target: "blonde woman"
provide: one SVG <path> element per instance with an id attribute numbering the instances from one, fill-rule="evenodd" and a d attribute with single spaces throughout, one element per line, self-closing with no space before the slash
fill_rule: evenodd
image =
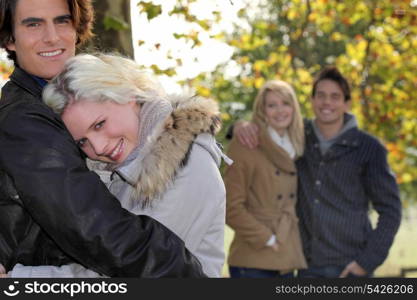
<path id="1" fill-rule="evenodd" d="M 260 130 L 259 138 L 261 144 L 255 149 L 249 149 L 241 145 L 234 137 L 229 146 L 228 156 L 235 162 L 226 168 L 224 177 L 227 193 L 226 223 L 236 232 L 231 245 L 228 259 L 230 276 L 236 278 L 247 277 L 251 278 L 274 277 L 293 277 L 293 270 L 307 267 L 303 252 L 295 209 L 297 197 L 297 173 L 294 161 L 303 154 L 304 146 L 304 136 L 303 123 L 298 102 L 293 88 L 286 82 L 275 80 L 266 83 L 260 90 L 255 100 L 253 108 L 253 121 Z"/>
<path id="2" fill-rule="evenodd" d="M 79 147 L 91 160 L 90 167 L 99 174 L 110 190 L 119 200 L 124 208 L 135 214 L 151 216 L 173 231 L 184 241 L 186 246 L 201 262 L 204 273 L 211 277 L 220 277 L 224 258 L 225 194 L 224 185 L 218 169 L 223 155 L 214 138 L 219 128 L 218 106 L 213 100 L 181 96 L 174 97 L 166 96 L 161 87 L 132 61 L 121 57 L 101 54 L 97 56 L 89 55 L 79 55 L 69 60 L 62 73 L 49 83 L 44 92 L 43 97 L 46 104 L 59 114 Z M 12 277 L 94 277 L 100 275 L 77 264 L 58 267 L 48 266 L 36 267 L 17 265 L 12 273 Z M 157 255 L 151 259 L 159 259 Z"/>

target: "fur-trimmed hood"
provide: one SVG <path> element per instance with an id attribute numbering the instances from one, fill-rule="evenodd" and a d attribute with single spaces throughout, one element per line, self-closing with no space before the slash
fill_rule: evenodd
<path id="1" fill-rule="evenodd" d="M 221 122 L 220 122 L 218 105 L 214 100 L 197 97 L 183 97 L 178 96 L 167 98 L 171 104 L 173 109 L 170 115 L 158 126 L 152 130 L 152 134 L 148 137 L 138 156 L 127 164 L 116 168 L 115 171 L 125 180 L 130 184 L 135 187 L 138 197 L 144 206 L 148 205 L 150 200 L 159 199 L 173 181 L 177 173 L 187 162 L 188 155 L 191 149 L 191 146 L 195 143 L 207 150 L 219 166 L 221 161 L 222 152 L 215 143 L 214 136 L 220 129 Z M 93 166 L 94 170 L 98 166 Z"/>

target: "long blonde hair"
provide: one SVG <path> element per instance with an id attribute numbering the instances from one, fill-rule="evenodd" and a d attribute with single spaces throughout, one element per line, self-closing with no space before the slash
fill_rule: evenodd
<path id="1" fill-rule="evenodd" d="M 299 157 L 303 155 L 305 142 L 304 133 L 304 126 L 299 103 L 294 90 L 291 85 L 286 82 L 279 80 L 272 80 L 267 82 L 262 86 L 257 95 L 254 102 L 253 109 L 252 119 L 259 127 L 266 128 L 268 124 L 265 114 L 265 97 L 268 92 L 273 92 L 280 96 L 284 101 L 288 101 L 293 108 L 294 109 L 292 121 L 287 130 L 290 139 L 296 152 L 296 156 Z"/>

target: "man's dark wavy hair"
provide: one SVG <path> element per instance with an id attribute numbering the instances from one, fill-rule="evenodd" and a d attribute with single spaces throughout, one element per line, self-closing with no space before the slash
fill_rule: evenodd
<path id="1" fill-rule="evenodd" d="M 315 78 L 313 85 L 312 93 L 312 97 L 314 97 L 316 93 L 317 84 L 321 81 L 324 80 L 331 80 L 337 83 L 340 87 L 344 95 L 344 101 L 346 102 L 350 100 L 351 98 L 350 86 L 347 80 L 336 67 L 332 66 L 327 66 L 319 72 Z"/>

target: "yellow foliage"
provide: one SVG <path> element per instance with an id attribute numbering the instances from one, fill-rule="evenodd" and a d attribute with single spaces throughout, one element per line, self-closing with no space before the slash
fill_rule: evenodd
<path id="1" fill-rule="evenodd" d="M 249 57 L 247 56 L 243 56 L 239 57 L 239 63 L 241 64 L 245 64 L 249 62 Z"/>
<path id="2" fill-rule="evenodd" d="M 239 28 L 230 37 L 229 44 L 235 47 L 235 55 L 232 59 L 241 65 L 246 65 L 243 72 L 234 79 L 225 79 L 228 84 L 218 87 L 211 85 L 213 95 L 225 101 L 240 92 L 240 100 L 246 105 L 251 101 L 259 88 L 270 78 L 276 78 L 290 82 L 294 87 L 301 103 L 303 113 L 308 117 L 312 116 L 311 104 L 309 100 L 313 77 L 325 64 L 335 64 L 351 83 L 353 104 L 352 110 L 356 115 L 362 128 L 381 139 L 388 142 L 389 160 L 392 168 L 398 175 L 398 181 L 404 183 L 417 180 L 417 159 L 406 150 L 417 146 L 417 10 L 409 5 L 411 0 L 351 1 L 321 0 L 309 1 L 311 11 L 307 16 L 307 0 L 289 0 L 271 1 L 263 1 L 265 5 L 264 16 L 261 12 L 252 23 L 254 30 Z M 405 16 L 399 16 L 396 12 L 400 8 L 405 10 Z M 226 116 L 222 119 L 234 120 L 234 116 Z M 223 76 L 221 71 L 216 76 Z M 202 93 L 210 92 L 203 89 Z M 366 99 L 367 105 L 362 104 Z M 235 86 L 241 90 L 236 91 Z M 251 68 L 246 67 L 251 64 Z"/>
<path id="3" fill-rule="evenodd" d="M 413 176 L 409 173 L 403 173 L 401 176 L 401 182 L 404 183 L 408 183 L 413 181 Z"/>
<path id="4" fill-rule="evenodd" d="M 271 66 L 275 64 L 279 61 L 279 57 L 280 58 L 278 54 L 274 52 L 272 52 L 269 56 L 268 61 L 268 65 Z"/>
<path id="5" fill-rule="evenodd" d="M 331 35 L 331 39 L 334 41 L 338 41 L 342 40 L 343 37 L 341 33 L 339 32 L 335 32 Z"/>
<path id="6" fill-rule="evenodd" d="M 221 113 L 221 119 L 225 122 L 230 120 L 231 118 L 230 114 L 225 112 Z"/>
<path id="7" fill-rule="evenodd" d="M 265 68 L 267 64 L 265 60 L 258 60 L 254 63 L 253 68 L 256 72 L 260 72 Z"/>
<path id="8" fill-rule="evenodd" d="M 415 128 L 416 128 L 416 121 L 414 120 L 407 120 L 403 122 L 403 129 L 407 131 L 411 131 L 410 132 Z"/>
<path id="9" fill-rule="evenodd" d="M 389 152 L 393 152 L 398 151 L 398 146 L 396 144 L 392 143 L 388 143 L 387 142 L 386 147 Z"/>
<path id="10" fill-rule="evenodd" d="M 398 54 L 398 52 L 393 52 L 393 53 L 390 58 L 390 63 L 393 65 L 401 63 L 401 58 Z"/>
<path id="11" fill-rule="evenodd" d="M 315 22 L 317 19 L 317 13 L 313 12 L 308 16 L 308 20 L 311 22 Z"/>
<path id="12" fill-rule="evenodd" d="M 312 80 L 310 79 L 312 78 L 310 73 L 307 70 L 303 69 L 298 69 L 297 72 L 298 78 L 301 83 L 311 83 Z"/>
<path id="13" fill-rule="evenodd" d="M 408 119 L 417 118 L 417 112 L 414 110 L 405 110 L 403 113 L 405 119 Z M 407 120 L 407 124 L 409 123 L 413 125 L 411 126 L 415 126 L 417 125 L 417 121 L 413 120 L 409 120 L 408 122 Z M 406 129 L 409 130 L 410 130 L 413 128 L 409 126 L 411 125 L 407 125 Z"/>
<path id="14" fill-rule="evenodd" d="M 258 77 L 260 78 L 256 78 L 255 81 L 255 86 L 258 90 L 259 89 L 264 85 L 265 81 L 266 80 L 262 77 Z"/>
<path id="15" fill-rule="evenodd" d="M 251 36 L 248 34 L 243 34 L 241 37 L 241 42 L 245 44 L 250 42 Z"/>
<path id="16" fill-rule="evenodd" d="M 240 43 L 240 42 L 241 41 L 234 39 L 229 42 L 231 46 L 238 47 L 239 47 Z"/>
<path id="17" fill-rule="evenodd" d="M 292 10 L 289 10 L 287 17 L 290 20 L 294 20 L 299 17 L 299 16 L 298 12 L 294 9 L 290 9 Z"/>
<path id="18" fill-rule="evenodd" d="M 248 77 L 243 77 L 241 80 L 241 81 L 245 88 L 246 87 L 251 87 L 253 86 L 253 82 L 254 80 Z"/>
<path id="19" fill-rule="evenodd" d="M 410 48 L 411 44 L 409 40 L 407 39 L 403 39 L 401 43 L 401 47 L 402 45 L 403 49 L 407 49 L 406 50 Z"/>
<path id="20" fill-rule="evenodd" d="M 201 86 L 197 86 L 196 91 L 197 89 L 197 93 L 201 96 L 205 97 L 209 97 L 211 95 L 211 91 L 207 87 Z"/>

